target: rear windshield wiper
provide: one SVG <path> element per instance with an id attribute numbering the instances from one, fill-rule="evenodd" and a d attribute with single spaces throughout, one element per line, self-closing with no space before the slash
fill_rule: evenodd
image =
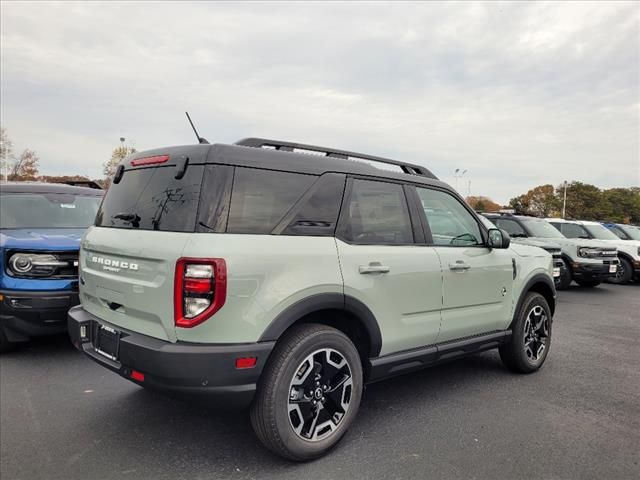
<path id="1" fill-rule="evenodd" d="M 118 213 L 113 216 L 114 219 L 119 219 L 129 223 L 135 228 L 139 228 L 139 223 L 141 219 L 137 214 L 133 213 L 128 213 L 124 212 L 122 213 Z"/>

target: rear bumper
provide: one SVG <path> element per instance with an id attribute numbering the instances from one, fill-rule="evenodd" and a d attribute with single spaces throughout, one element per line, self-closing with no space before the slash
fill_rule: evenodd
<path id="1" fill-rule="evenodd" d="M 204 396 L 217 404 L 237 408 L 248 407 L 254 396 L 258 380 L 275 342 L 265 342 L 245 344 L 199 344 L 183 342 L 172 343 L 118 328 L 121 333 L 116 362 L 97 352 L 94 345 L 100 324 L 107 324 L 86 311 L 80 305 L 71 309 L 68 314 L 68 329 L 71 340 L 75 347 L 99 364 L 140 385 L 170 392 Z M 239 369 L 235 367 L 236 358 L 256 357 L 256 364 L 254 368 Z M 144 380 L 140 381 L 132 378 L 132 370 L 144 374 Z M 81 327 L 85 327 L 86 337 L 81 338 Z"/>
<path id="2" fill-rule="evenodd" d="M 619 262 L 617 258 L 610 260 L 606 260 L 602 263 L 593 263 L 573 262 L 571 263 L 574 278 L 588 280 L 603 280 L 614 277 L 616 276 L 616 272 L 611 272 L 610 269 L 612 265 L 618 266 Z"/>
<path id="3" fill-rule="evenodd" d="M 22 291 L 0 290 L 1 299 L 0 304 L 0 325 L 10 341 L 25 341 L 30 337 L 56 334 L 65 332 L 67 327 L 66 319 L 68 310 L 79 303 L 78 293 L 73 291 Z"/>

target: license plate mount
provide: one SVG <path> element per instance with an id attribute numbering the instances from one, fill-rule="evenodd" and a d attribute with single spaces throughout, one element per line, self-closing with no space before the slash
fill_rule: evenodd
<path id="1" fill-rule="evenodd" d="M 560 267 L 554 267 L 553 270 L 553 278 L 560 277 L 561 272 L 560 271 Z"/>
<path id="2" fill-rule="evenodd" d="M 118 361 L 118 352 L 119 348 L 120 332 L 106 325 L 100 325 L 97 332 L 94 348 L 97 353 L 113 361 Z"/>
<path id="3" fill-rule="evenodd" d="M 613 264 L 609 266 L 609 273 L 616 273 L 617 271 L 617 265 Z"/>

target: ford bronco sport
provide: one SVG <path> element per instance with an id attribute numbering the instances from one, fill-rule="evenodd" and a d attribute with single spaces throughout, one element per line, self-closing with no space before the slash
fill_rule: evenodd
<path id="1" fill-rule="evenodd" d="M 554 219 L 548 219 L 549 222 L 566 236 L 570 236 L 573 238 L 589 238 L 604 242 L 617 249 L 619 263 L 617 268 L 616 275 L 608 279 L 609 283 L 624 284 L 628 283 L 635 278 L 640 277 L 640 240 L 622 240 L 616 235 L 600 223 L 592 221 L 585 221 Z"/>
<path id="2" fill-rule="evenodd" d="M 543 219 L 526 216 L 506 214 L 485 214 L 489 219 L 498 227 L 519 238 L 524 238 L 536 240 L 552 241 L 561 246 L 562 250 L 561 258 L 562 264 L 559 281 L 557 285 L 558 290 L 565 289 L 574 281 L 582 287 L 588 288 L 597 286 L 604 280 L 615 277 L 618 265 L 617 251 L 615 247 L 605 243 L 583 237 L 577 238 L 569 238 L 562 234 L 547 221 Z"/>
<path id="3" fill-rule="evenodd" d="M 66 332 L 68 308 L 78 304 L 78 252 L 81 237 L 88 226 L 93 223 L 103 194 L 102 190 L 74 187 L 66 185 L 29 182 L 9 182 L 0 184 L 0 318 L 0 352 L 5 352 L 33 337 Z"/>
<path id="4" fill-rule="evenodd" d="M 333 149 L 268 140 L 246 139 L 233 145 L 219 144 L 163 148 L 134 154 L 120 164 L 95 221 L 82 240 L 80 255 L 80 305 L 69 311 L 69 330 L 72 343 L 97 363 L 144 387 L 207 394 L 209 399 L 250 408 L 250 418 L 258 438 L 272 451 L 291 460 L 307 460 L 320 456 L 339 441 L 356 417 L 365 384 L 480 351 L 497 348 L 506 367 L 517 372 L 532 373 L 543 365 L 550 348 L 555 298 L 551 255 L 538 248 L 510 244 L 507 232 L 486 228 L 458 194 L 422 166 Z"/>

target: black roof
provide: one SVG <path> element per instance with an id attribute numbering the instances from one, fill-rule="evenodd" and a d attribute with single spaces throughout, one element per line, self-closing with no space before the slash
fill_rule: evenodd
<path id="1" fill-rule="evenodd" d="M 131 167 L 130 160 L 153 156 L 169 155 L 169 161 L 163 165 L 177 165 L 181 158 L 189 157 L 189 164 L 214 163 L 317 175 L 330 172 L 369 176 L 440 187 L 455 192 L 449 185 L 437 179 L 427 168 L 412 164 L 370 155 L 280 141 L 259 139 L 245 139 L 236 144 L 203 144 L 166 147 L 136 153 L 130 156 L 122 163 L 126 170 L 145 167 Z M 286 148 L 271 148 L 274 144 L 293 145 L 299 146 L 301 150 L 310 150 L 320 154 L 302 153 Z M 398 167 L 397 171 L 385 170 L 385 164 Z M 380 168 L 372 165 L 379 164 Z"/>
<path id="2" fill-rule="evenodd" d="M 80 187 L 57 183 L 31 182 L 26 181 L 24 182 L 0 182 L 0 192 L 5 193 L 48 193 L 69 194 L 95 196 L 102 196 L 105 192 L 94 188 Z"/>

